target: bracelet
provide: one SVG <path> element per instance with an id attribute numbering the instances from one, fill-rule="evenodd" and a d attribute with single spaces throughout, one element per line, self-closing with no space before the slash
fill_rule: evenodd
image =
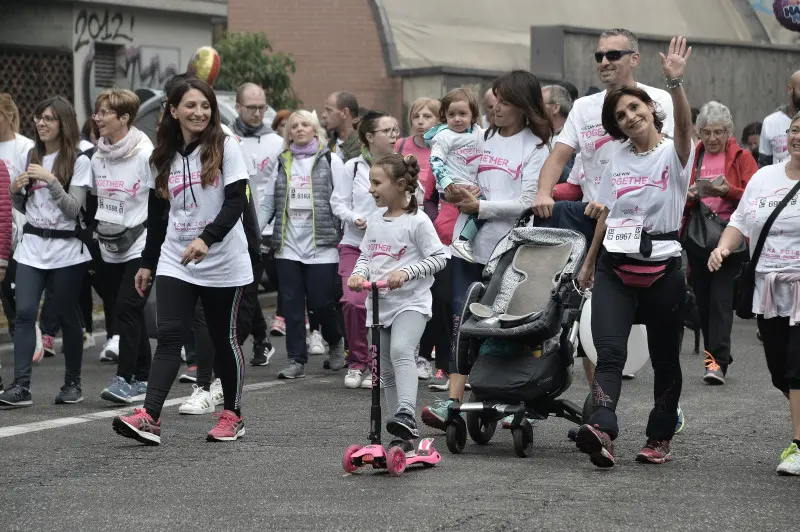
<path id="1" fill-rule="evenodd" d="M 667 88 L 670 89 L 675 89 L 683 85 L 683 76 L 679 76 L 681 77 L 671 78 L 665 78 Z"/>

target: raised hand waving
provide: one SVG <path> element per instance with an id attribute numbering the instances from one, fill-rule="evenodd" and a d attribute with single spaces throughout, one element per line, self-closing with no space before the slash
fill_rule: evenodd
<path id="1" fill-rule="evenodd" d="M 692 50 L 691 46 L 687 47 L 687 43 L 685 38 L 681 36 L 671 38 L 667 56 L 660 52 L 661 61 L 664 74 L 668 79 L 672 79 L 682 77 L 688 60 Z"/>

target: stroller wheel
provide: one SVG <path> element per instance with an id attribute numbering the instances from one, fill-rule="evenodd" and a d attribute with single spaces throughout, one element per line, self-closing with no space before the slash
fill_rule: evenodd
<path id="1" fill-rule="evenodd" d="M 491 440 L 496 430 L 497 424 L 497 420 L 491 420 L 484 415 L 474 412 L 468 412 L 466 415 L 466 423 L 469 436 L 476 444 L 483 445 L 488 444 Z"/>
<path id="2" fill-rule="evenodd" d="M 446 430 L 446 440 L 447 446 L 451 453 L 455 454 L 459 454 L 463 451 L 466 442 L 467 432 L 465 421 L 460 416 L 447 423 Z"/>
<path id="3" fill-rule="evenodd" d="M 512 435 L 515 453 L 520 457 L 525 458 L 532 454 L 532 447 L 533 433 L 532 426 L 528 420 L 524 419 L 519 427 L 512 429 Z"/>

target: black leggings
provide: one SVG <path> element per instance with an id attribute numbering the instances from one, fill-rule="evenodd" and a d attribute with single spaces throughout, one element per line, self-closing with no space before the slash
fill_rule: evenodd
<path id="1" fill-rule="evenodd" d="M 451 347 L 451 338 L 453 327 L 453 313 L 451 305 L 451 266 L 448 261 L 447 267 L 434 275 L 434 282 L 431 288 L 432 298 L 432 317 L 427 323 L 420 342 L 420 356 L 430 360 L 432 351 L 435 347 L 437 353 L 435 361 L 436 369 L 448 373 Z"/>
<path id="2" fill-rule="evenodd" d="M 757 321 L 758 327 L 762 340 L 768 368 L 770 372 L 773 385 L 778 389 L 787 394 L 792 390 L 800 390 L 800 325 L 790 326 L 789 317 L 778 317 L 766 319 L 761 315 L 757 315 Z"/>
<path id="3" fill-rule="evenodd" d="M 186 331 L 191 331 L 197 299 L 202 301 L 209 334 L 215 350 L 214 369 L 217 376 L 221 379 L 224 396 L 224 409 L 239 413 L 244 374 L 244 358 L 237 337 L 237 324 L 239 308 L 245 287 L 207 287 L 196 285 L 164 275 L 158 277 L 157 305 L 158 325 L 158 344 L 151 368 L 144 407 L 154 419 L 158 419 L 165 400 L 178 373 L 181 362 L 180 353 Z"/>
<path id="4" fill-rule="evenodd" d="M 611 267 L 609 254 L 602 252 L 597 266 L 595 286 L 592 291 L 592 339 L 597 352 L 597 363 L 592 396 L 593 400 L 592 413 L 586 423 L 596 425 L 614 440 L 619 434 L 616 411 L 621 391 L 622 373 L 627 357 L 627 342 L 633 324 L 644 324 L 647 330 L 648 348 L 654 373 L 654 406 L 650 414 L 646 432 L 648 439 L 659 440 L 670 440 L 674 434 L 677 421 L 677 411 L 682 385 L 682 375 L 679 359 L 682 337 L 685 297 L 685 277 L 678 257 L 671 261 L 664 276 L 647 288 L 632 288 L 624 285 Z"/>
<path id="5" fill-rule="evenodd" d="M 104 263 L 95 275 L 102 276 L 106 294 L 103 304 L 114 312 L 113 322 L 116 329 L 115 333 L 120 335 L 119 350 L 119 358 L 117 376 L 124 378 L 130 384 L 134 378 L 138 381 L 148 381 L 152 354 L 149 340 L 144 322 L 144 308 L 147 298 L 139 296 L 135 289 L 135 276 L 141 265 L 141 258 L 136 258 L 124 263 Z"/>

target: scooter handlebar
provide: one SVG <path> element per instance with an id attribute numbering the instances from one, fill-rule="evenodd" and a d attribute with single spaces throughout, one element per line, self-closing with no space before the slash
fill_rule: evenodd
<path id="1" fill-rule="evenodd" d="M 380 280 L 382 281 L 375 281 L 374 284 L 380 289 L 384 289 L 388 287 L 388 281 L 384 280 Z M 363 289 L 367 290 L 372 288 L 372 286 L 373 282 L 368 281 L 364 281 L 362 284 Z"/>

